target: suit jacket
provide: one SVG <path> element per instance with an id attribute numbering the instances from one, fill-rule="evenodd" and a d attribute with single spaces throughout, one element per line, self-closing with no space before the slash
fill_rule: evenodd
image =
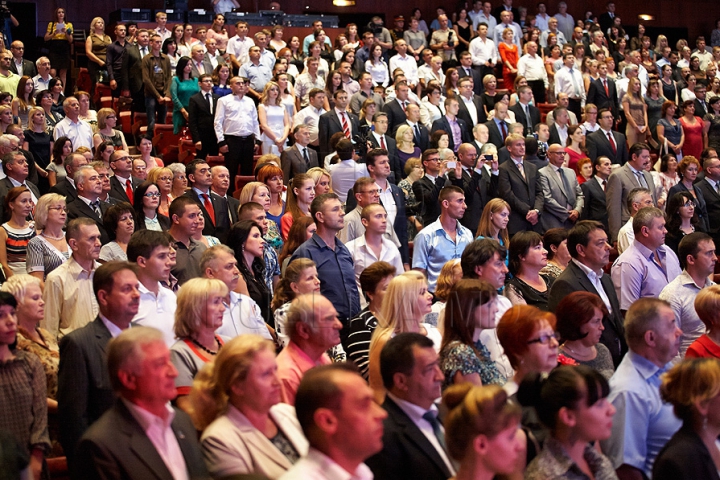
<path id="1" fill-rule="evenodd" d="M 190 97 L 188 107 L 188 125 L 193 141 L 202 143 L 201 150 L 198 154 L 200 158 L 204 158 L 207 154 L 214 155 L 218 153 L 217 139 L 214 127 L 214 113 L 210 113 L 209 107 L 203 93 L 199 92 Z M 218 96 L 212 93 L 213 112 L 216 111 Z"/>
<path id="2" fill-rule="evenodd" d="M 492 10 L 492 15 L 496 18 L 498 25 L 501 23 L 501 13 L 506 10 L 503 5 L 497 7 Z M 511 11 L 513 14 L 513 21 L 516 22 L 520 19 L 519 12 L 516 7 L 511 7 Z"/>
<path id="3" fill-rule="evenodd" d="M 202 201 L 195 190 L 191 188 L 183 195 L 193 199 L 198 203 L 205 219 L 205 225 L 203 231 L 203 235 L 208 235 L 217 237 L 224 244 L 226 240 L 231 226 L 228 211 L 228 204 L 226 200 L 214 193 L 210 192 L 210 196 L 214 211 L 215 217 L 214 225 Z"/>
<path id="4" fill-rule="evenodd" d="M 106 358 L 106 346 L 112 337 L 104 323 L 97 317 L 93 322 L 62 337 L 58 343 L 61 354 L 58 375 L 58 417 L 60 429 L 59 439 L 68 458 L 70 469 L 74 468 L 74 453 L 83 433 L 113 405 L 115 398 L 110 382 Z"/>
<path id="5" fill-rule="evenodd" d="M 514 112 L 517 123 L 521 123 L 524 127 L 524 135 L 532 135 L 535 125 L 541 123 L 541 113 L 539 109 L 532 105 L 527 105 L 530 113 L 530 127 L 528 127 L 527 118 L 522 105 L 518 102 L 509 109 Z"/>
<path id="6" fill-rule="evenodd" d="M 553 166 L 549 165 L 538 170 L 543 196 L 543 212 L 541 219 L 544 231 L 554 228 L 571 228 L 574 224 L 569 218 L 569 212 L 568 205 L 574 210 L 581 214 L 584 206 L 584 197 L 575 173 L 570 168 L 560 168 L 565 181 L 563 184 Z"/>
<path id="7" fill-rule="evenodd" d="M 468 108 L 463 99 L 458 96 L 457 98 L 459 103 L 458 119 L 462 119 L 468 126 L 470 132 L 472 132 L 472 128 L 478 123 L 485 123 L 487 119 L 482 103 L 482 99 L 480 96 L 473 94 L 472 100 L 477 112 L 477 122 L 473 122 Z"/>
<path id="8" fill-rule="evenodd" d="M 132 95 L 143 91 L 142 58 L 138 45 L 126 44 L 126 52 L 123 61 L 122 73 L 120 81 L 120 88 L 123 90 L 129 90 Z"/>
<path id="9" fill-rule="evenodd" d="M 710 185 L 706 179 L 704 179 L 695 184 L 696 192 L 699 190 L 702 194 L 706 204 L 707 216 L 709 227 L 708 233 L 712 236 L 716 246 L 720 244 L 720 194 Z"/>
<path id="10" fill-rule="evenodd" d="M 202 63 L 204 70 L 203 74 L 213 74 L 213 67 L 209 57 L 204 56 Z M 201 74 L 198 69 L 194 61 L 191 59 L 192 69 L 191 74 L 193 78 L 198 78 Z"/>
<path id="11" fill-rule="evenodd" d="M 448 133 L 449 141 L 449 148 L 452 150 L 456 150 L 451 128 L 448 120 L 446 116 L 443 116 L 433 122 L 431 128 L 431 132 L 434 132 L 438 130 L 442 130 Z M 462 144 L 472 142 L 473 138 L 467 125 L 464 120 L 457 118 L 457 121 L 461 131 Z"/>
<path id="12" fill-rule="evenodd" d="M 301 173 L 305 173 L 311 168 L 319 166 L 317 152 L 311 148 L 307 148 L 309 160 L 307 163 L 303 157 L 299 146 L 296 144 L 288 149 L 283 150 L 281 157 L 281 163 L 285 182 L 289 182 L 295 174 Z"/>
<path id="13" fill-rule="evenodd" d="M 35 63 L 27 59 L 23 58 L 22 62 L 23 68 L 23 76 L 35 77 L 38 74 Z M 14 59 L 10 63 L 10 71 L 13 73 L 18 74 L 18 72 Z"/>
<path id="14" fill-rule="evenodd" d="M 110 242 L 110 236 L 105 227 L 103 222 L 103 218 L 99 217 L 91 207 L 81 198 L 75 198 L 75 200 L 67 203 L 67 220 L 69 221 L 76 218 L 86 217 L 94 220 L 101 234 L 101 243 L 104 245 Z M 103 217 L 107 211 L 112 206 L 108 203 L 100 201 L 99 204 Z"/>
<path id="15" fill-rule="evenodd" d="M 588 91 L 586 103 L 592 103 L 596 105 L 598 109 L 607 108 L 611 110 L 615 118 L 618 118 L 619 110 L 619 106 L 616 86 L 614 80 L 607 78 L 608 94 L 606 94 L 604 87 L 600 79 L 591 80 Z"/>
<path id="16" fill-rule="evenodd" d="M 77 190 L 65 177 L 57 182 L 55 186 L 51 187 L 49 191 L 51 193 L 56 193 L 61 195 L 66 198 L 66 203 L 69 203 L 77 198 Z"/>
<path id="17" fill-rule="evenodd" d="M 481 173 L 475 171 L 469 172 L 463 168 L 462 178 L 456 179 L 454 170 L 448 170 L 446 185 L 454 185 L 463 189 L 465 193 L 465 201 L 467 208 L 463 216 L 460 220 L 461 224 L 467 228 L 474 234 L 478 228 L 479 221 L 486 204 L 493 198 L 497 197 L 498 183 L 498 175 L 490 175 L 485 167 L 480 167 Z"/>
<path id="18" fill-rule="evenodd" d="M 342 125 L 334 108 L 330 111 L 325 113 L 319 117 L 318 126 L 318 133 L 320 153 L 320 158 L 324 158 L 332 152 L 330 145 L 330 139 L 333 134 L 343 131 Z M 353 138 L 359 133 L 359 118 L 354 114 L 349 111 L 346 111 L 350 124 L 351 134 Z"/>
<path id="19" fill-rule="evenodd" d="M 474 69 L 472 66 L 469 68 L 470 74 L 468 75 L 465 69 L 462 65 L 458 65 L 456 68 L 459 75 L 459 79 L 461 79 L 468 76 L 472 77 L 473 81 L 473 93 L 476 95 L 482 95 L 483 91 L 484 91 L 483 86 L 481 75 L 479 71 Z"/>
<path id="20" fill-rule="evenodd" d="M 498 191 L 499 197 L 508 202 L 511 208 L 508 230 L 511 236 L 521 230 L 525 230 L 541 232 L 541 218 L 535 226 L 526 220 L 527 213 L 534 209 L 538 210 L 540 216 L 542 216 L 543 208 L 543 196 L 538 171 L 534 164 L 523 162 L 525 179 L 515 164 L 512 160 L 499 165 Z"/>
<path id="21" fill-rule="evenodd" d="M 693 186 L 695 197 L 695 202 L 696 206 L 695 210 L 698 215 L 700 222 L 699 228 L 703 231 L 709 233 L 711 227 L 710 225 L 707 204 L 704 198 L 706 191 L 699 188 L 701 183 L 707 185 L 711 191 L 717 195 L 717 192 L 712 188 L 708 182 L 703 180 L 704 181 L 695 183 Z M 687 187 L 681 182 L 669 189 L 667 197 L 668 200 L 677 193 L 684 192 L 688 192 Z"/>
<path id="22" fill-rule="evenodd" d="M 438 199 L 440 191 L 445 185 L 446 180 L 442 177 L 436 178 L 434 183 L 428 176 L 424 176 L 412 184 L 413 193 L 415 194 L 416 201 L 420 202 L 421 208 L 421 213 L 423 225 L 426 226 L 435 221 L 440 216 L 440 207 Z"/>
<path id="23" fill-rule="evenodd" d="M 594 177 L 580 185 L 585 199 L 585 204 L 581 216 L 581 220 L 593 220 L 602 222 L 607 232 L 609 229 L 605 192 Z"/>
<path id="24" fill-rule="evenodd" d="M 388 120 L 388 132 L 393 132 L 397 126 L 405 122 L 407 118 L 405 112 L 397 99 L 394 99 L 389 102 L 385 103 L 382 108 L 382 111 L 387 114 Z"/>
<path id="25" fill-rule="evenodd" d="M 501 132 L 496 123 L 494 119 L 486 122 L 485 124 L 489 130 L 489 134 L 488 143 L 492 143 L 499 149 L 504 146 L 504 140 Z M 507 134 L 509 134 L 509 127 L 510 123 L 506 119 L 505 121 L 507 128 Z"/>
<path id="26" fill-rule="evenodd" d="M 598 22 L 603 32 L 607 32 L 608 30 L 612 25 L 614 21 L 614 18 L 610 16 L 610 15 L 607 11 L 603 13 L 598 17 Z"/>
<path id="27" fill-rule="evenodd" d="M 290 461 L 256 428 L 252 425 L 245 415 L 230 405 L 228 411 L 209 426 L 203 433 L 201 440 L 201 447 L 210 469 L 210 473 L 217 478 L 226 478 L 227 474 L 243 465 L 252 465 L 253 473 L 275 479 L 293 466 Z M 302 457 L 307 454 L 309 445 L 304 436 L 292 406 L 283 403 L 279 403 L 270 408 L 269 415 Z"/>
<path id="28" fill-rule="evenodd" d="M 613 164 L 623 165 L 628 161 L 629 157 L 625 135 L 615 131 L 611 131 L 616 144 L 616 153 L 613 153 L 610 142 L 601 129 L 598 130 L 586 136 L 586 147 L 588 151 L 588 155 L 593 161 L 600 156 L 605 156 L 609 158 Z"/>
<path id="29" fill-rule="evenodd" d="M 231 195 L 229 196 L 226 195 L 225 198 L 228 204 L 229 215 L 230 219 L 230 225 L 233 225 L 239 221 L 238 214 L 240 206 L 240 202 Z"/>
<path id="30" fill-rule="evenodd" d="M 612 173 L 609 178 L 605 193 L 608 213 L 609 235 L 612 241 L 616 240 L 619 229 L 627 222 L 630 217 L 630 213 L 626 204 L 627 196 L 632 189 L 641 188 L 638 179 L 632 172 L 627 164 Z M 643 172 L 643 175 L 652 194 L 654 204 L 657 205 L 657 199 L 655 186 L 652 177 L 649 172 Z"/>
<path id="31" fill-rule="evenodd" d="M 126 185 L 122 185 L 115 175 L 110 177 L 110 181 L 111 189 L 109 193 L 110 195 L 118 200 L 125 202 L 131 203 L 127 195 L 126 190 Z M 133 177 L 131 179 L 133 191 L 140 185 L 142 184 L 142 181 Z"/>
<path id="32" fill-rule="evenodd" d="M 701 101 L 696 98 L 694 101 L 695 111 L 695 116 L 700 117 L 698 118 L 704 119 L 705 115 L 709 112 L 708 111 L 707 109 L 709 105 L 706 99 L 704 107 Z"/>
<path id="33" fill-rule="evenodd" d="M 141 478 L 149 480 L 172 480 L 173 476 L 142 427 L 122 400 L 118 399 L 115 403 L 84 435 L 77 450 L 77 477 L 90 480 L 132 478 Z M 170 426 L 176 438 L 186 464 L 189 479 L 210 479 L 208 475 L 192 422 L 186 413 L 176 408 L 174 417 Z"/>
<path id="34" fill-rule="evenodd" d="M 600 342 L 608 348 L 612 356 L 616 369 L 628 349 L 624 335 L 624 325 L 619 303 L 611 277 L 607 274 L 603 274 L 601 281 L 604 290 L 610 302 L 613 312 L 603 318 L 604 329 Z M 597 290 L 587 276 L 572 260 L 566 268 L 554 282 L 549 293 L 548 306 L 550 311 L 554 311 L 561 300 L 571 293 L 577 291 L 585 291 L 598 295 Z"/>
<path id="35" fill-rule="evenodd" d="M 384 136 L 386 147 L 388 154 L 391 168 L 393 175 L 389 179 L 392 183 L 397 184 L 404 178 L 404 173 L 399 160 L 396 142 L 395 139 L 386 133 Z M 368 140 L 373 148 L 382 148 L 374 135 L 368 134 Z"/>
<path id="36" fill-rule="evenodd" d="M 414 128 L 413 129 L 414 144 L 423 152 L 429 148 L 429 131 L 425 125 L 418 121 L 417 125 L 420 135 L 418 136 Z M 398 129 L 402 124 L 410 126 L 406 121 L 402 123 L 397 125 L 392 132 L 392 137 L 395 138 Z"/>
<path id="37" fill-rule="evenodd" d="M 446 480 L 452 476 L 440 454 L 405 412 L 391 398 L 387 397 L 382 406 L 389 416 L 384 420 L 383 449 L 365 461 L 372 471 L 376 480 Z"/>
<path id="38" fill-rule="evenodd" d="M 14 186 L 9 178 L 5 176 L 0 182 L 0 198 L 5 198 L 9 192 Z M 41 195 L 37 186 L 31 182 L 26 180 L 26 184 L 29 190 L 34 194 L 37 199 L 39 199 Z M 4 223 L 10 218 L 3 208 L 3 210 L 0 214 L 0 222 Z"/>
<path id="39" fill-rule="evenodd" d="M 563 144 L 556 124 L 555 123 L 549 128 L 550 132 L 548 141 L 548 145 L 559 144 L 563 146 L 568 146 L 565 144 Z M 569 139 L 569 135 L 568 134 L 568 139 L 566 139 L 566 143 Z"/>

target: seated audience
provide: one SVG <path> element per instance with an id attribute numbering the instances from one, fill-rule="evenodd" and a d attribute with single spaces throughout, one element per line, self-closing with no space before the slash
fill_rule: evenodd
<path id="1" fill-rule="evenodd" d="M 431 313 L 427 314 L 425 318 L 425 322 L 431 325 L 442 329 L 445 308 L 452 288 L 458 281 L 462 279 L 462 269 L 460 259 L 454 259 L 445 263 L 438 277 L 437 282 L 436 290 L 434 294 L 434 301 L 431 309 Z"/>
<path id="2" fill-rule="evenodd" d="M 287 314 L 293 299 L 298 295 L 316 293 L 320 293 L 320 284 L 315 263 L 311 260 L 303 258 L 298 258 L 288 265 L 277 287 L 271 304 L 275 323 L 275 329 L 280 345 L 284 347 L 288 345 L 289 339 L 286 327 Z"/>
<path id="3" fill-rule="evenodd" d="M 101 248 L 98 261 L 102 263 L 114 260 L 127 261 L 127 246 L 130 239 L 135 230 L 135 212 L 130 204 L 126 202 L 122 202 L 110 207 L 104 214 L 103 222 L 111 240 Z"/>
<path id="4" fill-rule="evenodd" d="M 548 304 L 548 296 L 554 280 L 551 276 L 541 274 L 540 271 L 547 266 L 547 252 L 543 246 L 543 240 L 541 235 L 535 232 L 522 231 L 515 234 L 510 242 L 509 255 L 510 272 L 513 276 L 506 286 L 505 294 L 511 301 L 513 305 L 530 305 L 535 306 L 545 311 L 549 311 Z"/>

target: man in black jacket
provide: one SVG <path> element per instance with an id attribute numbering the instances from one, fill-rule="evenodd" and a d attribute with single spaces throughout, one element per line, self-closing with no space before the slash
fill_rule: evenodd
<path id="1" fill-rule="evenodd" d="M 440 191 L 445 185 L 444 167 L 441 164 L 439 153 L 437 149 L 427 149 L 422 154 L 422 164 L 425 172 L 424 176 L 412 184 L 412 188 L 416 199 L 420 204 L 420 209 L 423 225 L 426 226 L 437 220 L 440 214 L 440 205 L 438 200 Z"/>
<path id="2" fill-rule="evenodd" d="M 197 151 L 196 158 L 204 159 L 208 155 L 214 156 L 218 155 L 218 147 L 217 138 L 214 129 L 214 115 L 217 104 L 218 97 L 212 91 L 213 83 L 211 74 L 202 74 L 199 79 L 199 84 L 201 91 L 191 96 L 189 100 L 188 111 L 188 126 Z"/>

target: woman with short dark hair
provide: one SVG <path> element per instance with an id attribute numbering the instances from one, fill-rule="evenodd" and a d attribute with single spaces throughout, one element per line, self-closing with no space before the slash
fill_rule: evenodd
<path id="1" fill-rule="evenodd" d="M 122 202 L 112 206 L 105 212 L 103 219 L 103 224 L 111 239 L 112 240 L 101 248 L 98 262 L 103 263 L 114 260 L 127 261 L 127 246 L 130 238 L 135 230 L 135 213 L 132 205 L 127 202 Z"/>
<path id="2" fill-rule="evenodd" d="M 548 296 L 554 280 L 551 276 L 539 273 L 547 264 L 547 252 L 543 245 L 542 237 L 537 232 L 527 231 L 520 231 L 513 236 L 510 242 L 509 255 L 509 269 L 513 277 L 506 285 L 505 296 L 515 305 L 532 305 L 548 312 Z"/>

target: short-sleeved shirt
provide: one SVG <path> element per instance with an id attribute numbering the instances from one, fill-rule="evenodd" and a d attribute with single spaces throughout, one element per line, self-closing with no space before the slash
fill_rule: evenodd
<path id="1" fill-rule="evenodd" d="M 316 366 L 327 365 L 331 363 L 329 356 L 325 353 L 315 362 L 303 351 L 294 343 L 291 341 L 281 352 L 277 357 L 278 375 L 280 379 L 282 390 L 282 401 L 294 406 L 296 392 L 304 373 L 308 370 Z"/>
<path id="2" fill-rule="evenodd" d="M 214 356 L 206 352 L 200 348 L 189 339 L 179 339 L 170 349 L 171 360 L 177 371 L 178 375 L 175 379 L 176 390 L 178 395 L 188 395 L 192 388 L 194 378 L 201 369 L 209 362 L 214 360 Z M 220 348 L 225 343 L 225 339 L 219 335 L 215 335 Z"/>
<path id="3" fill-rule="evenodd" d="M 477 341 L 474 346 L 483 358 L 480 358 L 470 346 L 458 341 L 452 341 L 440 353 L 440 367 L 445 376 L 445 387 L 452 385 L 455 374 L 459 372 L 464 375 L 469 375 L 476 373 L 479 375 L 483 385 L 492 384 L 503 385 L 507 380 L 505 376 L 501 374 L 494 362 L 490 358 L 490 353 L 481 341 Z"/>
<path id="4" fill-rule="evenodd" d="M 439 219 L 420 231 L 414 240 L 413 257 L 412 266 L 427 271 L 429 291 L 434 292 L 438 276 L 443 266 L 450 260 L 460 258 L 464 250 L 474 239 L 472 232 L 457 221 L 456 240 L 454 242 L 444 230 Z"/>

